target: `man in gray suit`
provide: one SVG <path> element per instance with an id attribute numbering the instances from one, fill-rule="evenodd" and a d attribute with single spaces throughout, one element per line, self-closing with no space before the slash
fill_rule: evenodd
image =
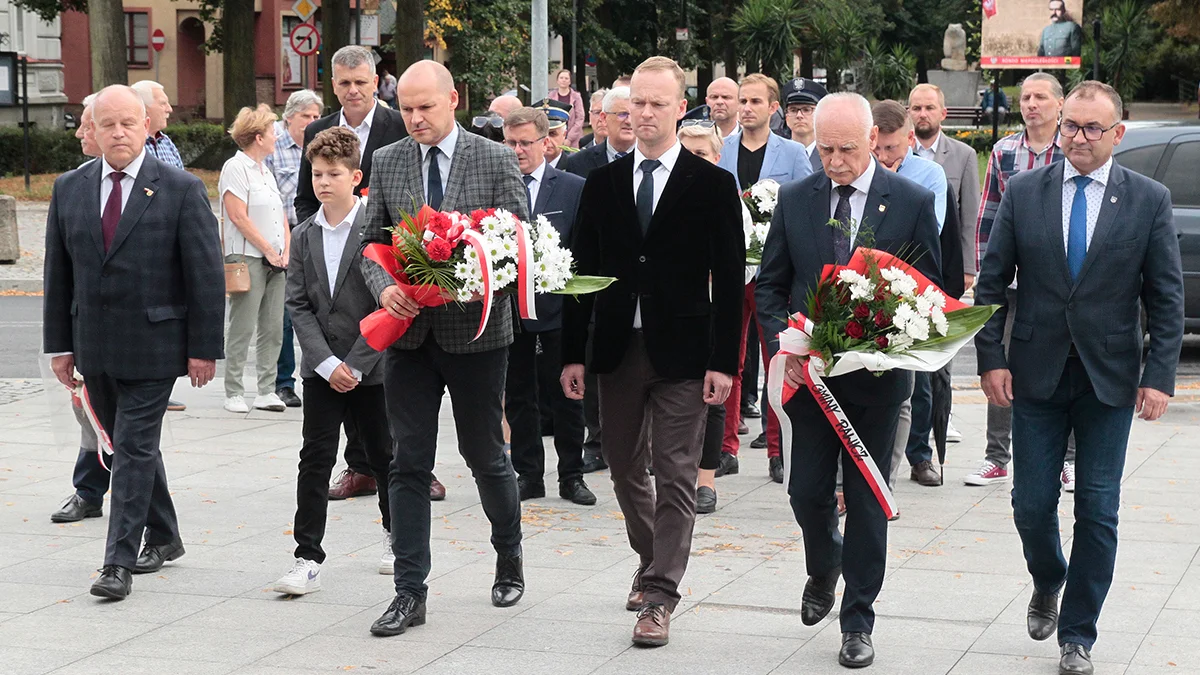
<path id="1" fill-rule="evenodd" d="M 498 556 L 491 602 L 503 608 L 517 603 L 524 591 L 521 550 L 520 506 L 514 469 L 503 449 L 502 406 L 508 347 L 513 342 L 513 319 L 509 301 L 496 301 L 484 333 L 474 340 L 483 310 L 480 301 L 422 309 L 381 267 L 364 258 L 362 272 L 375 298 L 393 317 L 414 319 L 409 331 L 390 347 L 385 360 L 384 381 L 394 444 L 388 487 L 394 532 L 396 598 L 370 631 L 377 635 L 396 635 L 425 622 L 426 579 L 430 569 L 430 485 L 435 456 L 439 409 L 444 389 L 449 389 L 461 451 L 477 483 L 484 512 L 492 525 L 492 542 Z M 437 210 L 467 212 L 494 207 L 507 210 L 528 221 L 527 197 L 516 159 L 507 148 L 465 131 L 454 120 L 458 97 L 450 71 L 432 60 L 412 64 L 397 82 L 401 111 L 409 137 L 376 151 L 368 201 L 365 242 L 389 243 L 400 210 L 409 211 L 426 204 Z"/>
<path id="2" fill-rule="evenodd" d="M 1112 152 L 1123 136 L 1121 99 L 1110 86 L 1089 80 L 1076 86 L 1063 105 L 1060 138 L 1066 161 L 1016 175 L 1002 198 L 979 279 L 976 302 L 1001 306 L 976 339 L 981 384 L 989 402 L 1012 408 L 1014 460 L 1013 516 L 1034 586 L 1027 618 L 1028 633 L 1036 640 L 1048 639 L 1057 629 L 1061 649 L 1060 674 L 1092 674 L 1090 651 L 1097 637 L 1096 622 L 1113 577 L 1121 481 L 1133 413 L 1150 422 L 1163 415 L 1173 390 L 1183 334 L 1184 296 L 1180 253 L 1169 192 L 1164 186 L 1113 163 Z M 1059 472 L 1073 430 L 1077 451 L 1073 544 L 1069 566 L 1062 553 L 1058 522 Z M 1009 306 L 1005 290 L 1021 269 L 1011 343 L 1007 356 L 1002 341 Z M 1148 322 L 1149 346 L 1143 369 L 1142 309 Z"/>
<path id="3" fill-rule="evenodd" d="M 103 569 L 91 589 L 92 595 L 121 601 L 131 592 L 132 573 L 152 572 L 184 553 L 159 447 L 163 416 L 176 378 L 187 374 L 196 387 L 206 385 L 215 374 L 215 361 L 223 357 L 224 281 L 216 223 L 202 181 L 183 171 L 166 165 L 145 152 L 148 120 L 141 96 L 125 85 L 113 85 L 101 91 L 93 104 L 94 130 L 103 157 L 56 179 L 47 221 L 44 284 L 44 349 L 53 356 L 52 368 L 59 382 L 72 387 L 76 367 L 82 375 L 101 424 L 112 437 L 114 449 L 110 522 Z M 147 528 L 150 532 L 140 557 L 137 549 Z"/>

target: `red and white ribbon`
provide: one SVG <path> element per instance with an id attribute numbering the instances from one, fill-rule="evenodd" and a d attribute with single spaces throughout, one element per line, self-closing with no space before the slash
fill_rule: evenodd
<path id="1" fill-rule="evenodd" d="M 525 223 L 518 220 L 516 224 L 517 259 L 517 294 L 519 314 L 522 319 L 529 319 L 536 320 L 534 274 L 532 268 L 534 257 L 533 243 L 528 228 Z"/>
<path id="2" fill-rule="evenodd" d="M 785 376 L 786 358 L 790 355 L 804 357 L 803 379 L 807 388 L 837 434 L 843 446 L 868 484 L 887 517 L 891 518 L 898 510 L 892 494 L 872 457 L 832 392 L 821 376 L 826 366 L 818 354 L 809 350 L 809 343 L 814 326 L 812 322 L 798 312 L 790 318 L 788 328 L 779 334 L 780 350 L 770 361 L 768 373 L 768 401 L 780 424 L 782 454 L 785 468 L 784 484 L 790 486 L 792 425 L 782 406 L 799 390 L 787 383 Z"/>
<path id="3" fill-rule="evenodd" d="M 482 276 L 482 297 L 483 309 L 480 323 L 476 334 L 471 340 L 478 339 L 484 331 L 489 320 L 492 306 L 492 286 L 493 274 L 492 263 L 486 247 L 486 242 L 482 234 L 473 230 L 465 230 L 461 238 L 474 248 L 478 256 L 480 269 Z"/>
<path id="4" fill-rule="evenodd" d="M 111 438 L 98 419 L 90 400 L 85 384 L 81 382 L 77 382 L 73 395 L 79 399 L 82 409 L 92 428 L 98 440 L 97 452 L 99 461 L 102 467 L 111 472 L 111 468 L 105 461 L 105 454 L 110 456 L 114 454 Z"/>

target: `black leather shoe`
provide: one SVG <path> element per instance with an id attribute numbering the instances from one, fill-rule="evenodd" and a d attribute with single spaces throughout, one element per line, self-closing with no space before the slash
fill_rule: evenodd
<path id="1" fill-rule="evenodd" d="M 513 556 L 497 555 L 495 582 L 492 589 L 492 605 L 499 607 L 508 607 L 516 604 L 523 597 L 524 585 L 522 555 L 519 553 Z"/>
<path id="2" fill-rule="evenodd" d="M 760 433 L 760 435 L 750 442 L 750 447 L 754 449 L 765 449 L 767 446 L 767 441 L 765 433 Z"/>
<path id="3" fill-rule="evenodd" d="M 285 405 L 286 407 L 293 408 L 302 407 L 302 401 L 296 394 L 292 387 L 281 387 L 276 392 L 277 395 Z"/>
<path id="4" fill-rule="evenodd" d="M 1076 643 L 1066 643 L 1061 646 L 1061 657 L 1059 667 L 1059 675 L 1092 675 L 1094 670 L 1089 651 L 1086 647 Z"/>
<path id="5" fill-rule="evenodd" d="M 696 514 L 709 514 L 715 512 L 717 503 L 717 494 L 714 488 L 702 486 L 697 489 L 696 500 Z"/>
<path id="6" fill-rule="evenodd" d="M 127 568 L 114 565 L 106 565 L 100 569 L 100 575 L 91 587 L 90 593 L 95 596 L 119 601 L 125 599 L 132 591 L 132 580 L 131 571 Z"/>
<path id="7" fill-rule="evenodd" d="M 530 499 L 545 498 L 545 490 L 544 483 L 536 482 L 531 479 L 519 476 L 517 480 L 520 500 L 525 501 Z"/>
<path id="8" fill-rule="evenodd" d="M 151 545 L 147 543 L 144 547 L 136 562 L 133 570 L 133 574 L 142 574 L 155 572 L 161 569 L 165 562 L 173 561 L 184 555 L 185 551 L 181 539 L 176 541 L 160 545 Z"/>
<path id="9" fill-rule="evenodd" d="M 769 457 L 769 473 L 772 481 L 782 484 L 784 479 L 784 464 L 781 456 Z"/>
<path id="10" fill-rule="evenodd" d="M 756 404 L 751 403 L 741 407 L 741 416 L 744 418 L 761 418 L 761 412 L 759 408 Z"/>
<path id="11" fill-rule="evenodd" d="M 596 504 L 597 500 L 596 496 L 588 487 L 585 481 L 582 477 L 574 477 L 561 482 L 559 488 L 559 493 L 560 497 L 579 505 L 591 506 Z"/>
<path id="12" fill-rule="evenodd" d="M 102 506 L 94 506 L 88 503 L 77 494 L 73 494 L 66 500 L 58 510 L 51 515 L 51 521 L 55 523 L 64 523 L 77 522 L 87 518 L 96 518 L 104 516 Z"/>
<path id="13" fill-rule="evenodd" d="M 584 454 L 584 460 L 582 468 L 584 474 L 607 469 L 608 466 L 600 454 L 593 454 L 586 452 Z"/>
<path id="14" fill-rule="evenodd" d="M 382 616 L 371 625 L 370 632 L 375 636 L 392 636 L 402 634 L 410 626 L 417 626 L 424 625 L 426 621 L 426 606 L 424 601 L 409 593 L 400 593 L 394 599 Z"/>
<path id="15" fill-rule="evenodd" d="M 848 632 L 842 634 L 842 643 L 838 659 L 840 665 L 849 668 L 860 668 L 870 666 L 874 659 L 874 651 L 870 634 L 858 632 Z"/>
<path id="16" fill-rule="evenodd" d="M 1027 628 L 1029 636 L 1035 640 L 1042 641 L 1053 635 L 1056 629 L 1059 612 L 1058 606 L 1059 589 L 1049 594 L 1038 592 L 1035 587 L 1028 609 L 1027 618 Z"/>
<path id="17" fill-rule="evenodd" d="M 739 462 L 737 456 L 727 452 L 722 451 L 720 456 L 719 465 L 715 471 L 715 476 L 719 478 L 728 475 L 734 475 L 739 473 Z"/>
<path id="18" fill-rule="evenodd" d="M 836 584 L 841 572 L 840 568 L 835 570 L 825 577 L 808 577 L 802 596 L 801 617 L 804 624 L 810 626 L 817 624 L 826 617 L 834 605 Z"/>

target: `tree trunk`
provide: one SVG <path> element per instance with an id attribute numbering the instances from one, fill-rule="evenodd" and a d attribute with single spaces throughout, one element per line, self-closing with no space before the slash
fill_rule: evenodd
<path id="1" fill-rule="evenodd" d="M 323 72 L 323 99 L 329 106 L 333 106 L 336 99 L 333 89 L 332 57 L 337 50 L 349 44 L 351 27 L 349 2 L 334 0 L 322 4 L 321 11 L 322 30 L 321 41 L 321 64 Z M 397 22 L 397 31 L 402 24 L 401 16 L 398 7 Z M 397 62 L 397 70 L 403 67 Z"/>
<path id="2" fill-rule="evenodd" d="M 802 47 L 800 51 L 801 55 L 800 69 L 799 76 L 809 79 L 813 79 L 813 50 L 810 48 Z"/>
<path id="3" fill-rule="evenodd" d="M 724 0 L 724 9 L 721 19 L 725 23 L 722 33 L 724 37 L 723 62 L 725 72 L 725 76 L 737 81 L 739 79 L 737 71 L 738 61 L 738 53 L 731 33 L 728 28 L 729 23 L 735 11 L 737 6 L 733 0 Z"/>
<path id="4" fill-rule="evenodd" d="M 412 64 L 423 59 L 425 51 L 424 38 L 425 21 L 424 10 L 425 0 L 397 0 L 396 19 L 396 24 L 393 35 L 395 50 L 397 76 L 401 74 Z"/>
<path id="5" fill-rule="evenodd" d="M 97 92 L 109 84 L 128 84 L 127 55 L 127 46 L 125 32 L 125 17 L 121 0 L 91 0 L 88 13 L 89 32 L 92 66 L 92 90 Z"/>
<path id="6" fill-rule="evenodd" d="M 223 37 L 224 121 L 226 126 L 232 124 L 242 106 L 255 106 L 257 98 L 254 67 L 254 42 L 250 38 L 254 33 L 254 5 L 249 2 L 225 2 L 220 16 Z M 230 39 L 235 35 L 239 39 Z"/>

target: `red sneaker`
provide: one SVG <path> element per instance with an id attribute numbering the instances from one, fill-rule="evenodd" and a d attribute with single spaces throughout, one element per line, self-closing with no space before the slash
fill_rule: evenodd
<path id="1" fill-rule="evenodd" d="M 1006 468 L 998 465 L 989 460 L 985 460 L 977 471 L 965 477 L 964 481 L 966 485 L 977 486 L 983 486 L 1007 481 L 1009 477 Z"/>

